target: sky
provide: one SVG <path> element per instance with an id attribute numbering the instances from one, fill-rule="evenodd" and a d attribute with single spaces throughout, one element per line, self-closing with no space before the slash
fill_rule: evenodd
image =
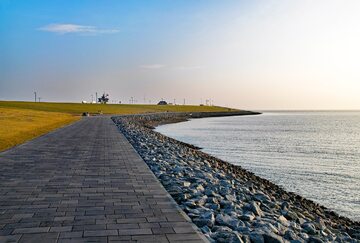
<path id="1" fill-rule="evenodd" d="M 216 105 L 253 110 L 280 109 L 320 110 L 360 109 L 360 10 L 360 1 L 354 0 L 292 0 L 256 0 L 252 1 L 230 0 L 142 0 L 107 0 L 103 1 L 85 0 L 64 1 L 0 0 L 0 100 L 34 100 L 34 90 L 42 101 L 64 101 L 73 102 L 90 101 L 96 94 L 109 93 L 111 102 L 129 103 L 131 96 L 136 103 L 153 103 L 162 99 L 179 104 L 198 104 L 210 100 Z"/>

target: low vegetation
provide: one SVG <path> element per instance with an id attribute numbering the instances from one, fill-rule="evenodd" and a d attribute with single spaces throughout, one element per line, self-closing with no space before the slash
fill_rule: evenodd
<path id="1" fill-rule="evenodd" d="M 91 104 L 69 103 L 30 102 L 12 101 L 0 101 L 0 151 L 22 143 L 30 139 L 37 137 L 50 131 L 78 120 L 83 112 L 87 112 L 91 114 L 131 114 L 157 112 L 207 112 L 234 111 L 234 109 L 214 106 L 167 105 L 162 106 L 156 105 L 143 105 L 111 104 Z"/>
<path id="2" fill-rule="evenodd" d="M 37 137 L 57 128 L 64 126 L 73 122 L 79 119 L 81 117 L 69 114 L 56 112 L 52 113 L 27 109 L 9 108 L 0 107 L 0 151 L 7 149 L 14 146 L 22 143 L 30 139 Z"/>
<path id="3" fill-rule="evenodd" d="M 43 102 L 39 103 L 31 102 L 9 101 L 0 101 L 0 107 L 13 108 L 28 109 L 41 111 L 54 112 L 61 112 L 74 114 L 78 115 L 84 112 L 88 112 L 91 114 L 97 114 L 101 112 L 104 114 L 134 114 L 138 113 L 159 112 L 163 112 L 167 111 L 172 112 L 207 112 L 228 111 L 235 110 L 227 108 L 215 106 L 203 106 L 181 105 L 158 105 L 124 104 L 92 104 L 70 103 L 57 103 Z"/>

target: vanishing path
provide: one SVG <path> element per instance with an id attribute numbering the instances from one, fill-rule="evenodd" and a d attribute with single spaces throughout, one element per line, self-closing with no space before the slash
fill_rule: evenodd
<path id="1" fill-rule="evenodd" d="M 109 117 L 88 117 L 80 121 L 0 154 L 0 242 L 111 242 L 115 241 L 166 242 L 203 242 L 203 236 L 194 229 L 192 224 L 188 222 L 169 195 L 161 185 L 145 163 L 134 150 L 127 140 L 117 129 Z"/>

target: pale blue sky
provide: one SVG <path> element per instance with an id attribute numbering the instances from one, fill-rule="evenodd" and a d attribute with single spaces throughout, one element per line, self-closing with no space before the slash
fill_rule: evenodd
<path id="1" fill-rule="evenodd" d="M 105 91 L 110 94 L 110 99 L 126 102 L 133 96 L 140 102 L 156 101 L 162 98 L 181 103 L 184 97 L 188 103 L 198 103 L 202 100 L 213 98 L 215 104 L 248 109 L 360 109 L 360 69 L 358 60 L 360 55 L 360 15 L 360 5 L 358 1 L 266 1 L 168 0 L 156 1 L 146 0 L 98 1 L 86 0 L 62 1 L 0 0 L 0 99 L 15 100 L 32 100 L 35 89 L 44 101 L 73 101 L 90 100 L 93 93 Z"/>

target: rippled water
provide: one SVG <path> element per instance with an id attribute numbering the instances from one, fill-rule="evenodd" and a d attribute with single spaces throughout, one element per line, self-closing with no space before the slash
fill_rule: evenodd
<path id="1" fill-rule="evenodd" d="M 202 148 L 206 152 L 227 161 L 241 166 L 264 178 L 268 179 L 288 190 L 313 200 L 347 217 L 360 221 L 360 112 L 270 112 L 255 116 L 246 116 L 194 119 L 190 121 L 181 123 L 164 125 L 157 128 L 157 131 L 178 140 L 193 144 Z"/>

